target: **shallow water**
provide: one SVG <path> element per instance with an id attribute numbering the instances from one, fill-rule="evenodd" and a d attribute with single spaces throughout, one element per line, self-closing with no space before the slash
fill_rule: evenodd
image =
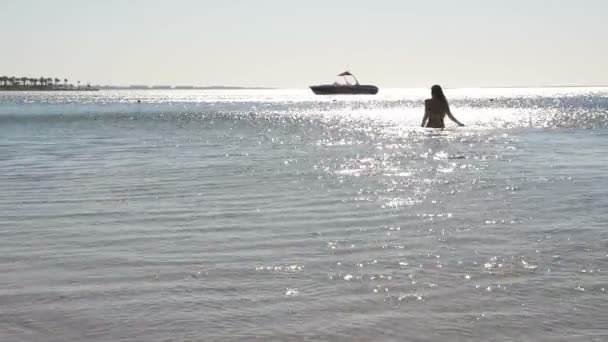
<path id="1" fill-rule="evenodd" d="M 421 120 L 421 102 L 429 90 L 384 90 L 376 97 L 316 97 L 305 90 L 210 91 L 105 91 L 90 93 L 0 93 L 0 341 L 362 340 L 412 341 L 497 340 L 537 341 L 542 340 L 601 341 L 608 339 L 608 273 L 608 153 L 608 88 L 542 88 L 536 89 L 447 89 L 454 114 L 468 126 L 431 132 L 417 127 Z"/>

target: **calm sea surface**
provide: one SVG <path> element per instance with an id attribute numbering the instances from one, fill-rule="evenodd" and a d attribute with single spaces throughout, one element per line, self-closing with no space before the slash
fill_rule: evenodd
<path id="1" fill-rule="evenodd" d="M 446 89 L 454 114 L 468 127 L 434 131 L 418 128 L 427 89 L 388 89 L 373 97 L 316 97 L 307 90 L 32 92 L 0 92 L 0 341 L 407 341 L 608 341 L 608 88 Z"/>

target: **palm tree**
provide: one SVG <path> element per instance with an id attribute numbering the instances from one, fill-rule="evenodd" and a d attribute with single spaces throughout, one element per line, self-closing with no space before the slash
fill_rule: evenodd
<path id="1" fill-rule="evenodd" d="M 80 87 L 80 85 L 81 81 L 77 81 L 78 87 L 79 89 Z"/>
<path id="2" fill-rule="evenodd" d="M 8 76 L 4 76 L 0 77 L 0 83 L 1 81 L 3 86 L 7 86 L 8 80 L 9 79 Z"/>
<path id="3" fill-rule="evenodd" d="M 61 81 L 59 78 L 55 78 L 54 81 L 56 87 Z"/>
<path id="4" fill-rule="evenodd" d="M 39 80 L 41 88 L 42 87 L 44 87 L 46 82 L 46 79 L 44 77 L 40 77 Z"/>
<path id="5" fill-rule="evenodd" d="M 34 86 L 35 88 L 37 85 L 38 80 L 35 78 L 29 78 L 29 80 L 30 84 Z"/>
<path id="6" fill-rule="evenodd" d="M 26 77 L 21 77 L 21 80 L 23 84 L 21 84 L 25 87 L 27 85 L 27 81 L 30 80 Z"/>
<path id="7" fill-rule="evenodd" d="M 9 79 L 10 84 L 11 82 L 11 86 L 14 86 L 15 85 L 16 79 L 14 76 L 11 76 Z"/>
<path id="8" fill-rule="evenodd" d="M 68 81 L 68 80 L 66 77 L 64 80 L 64 85 L 67 85 Z"/>
<path id="9" fill-rule="evenodd" d="M 51 85 L 52 87 L 53 79 L 53 78 L 47 78 L 46 80 L 50 87 Z"/>

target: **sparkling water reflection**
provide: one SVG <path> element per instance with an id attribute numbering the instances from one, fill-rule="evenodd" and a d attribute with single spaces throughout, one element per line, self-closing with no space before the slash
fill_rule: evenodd
<path id="1" fill-rule="evenodd" d="M 376 97 L 318 98 L 299 90 L 58 93 L 0 93 L 0 271 L 0 341 L 131 340 L 436 340 L 605 340 L 607 247 L 608 167 L 607 146 L 608 90 L 603 88 L 549 89 L 468 89 L 447 91 L 456 114 L 468 127 L 437 132 L 420 129 L 420 102 L 427 90 L 389 90 Z"/>

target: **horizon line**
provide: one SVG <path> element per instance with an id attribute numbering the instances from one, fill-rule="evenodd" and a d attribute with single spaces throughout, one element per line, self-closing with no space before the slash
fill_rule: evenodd
<path id="1" fill-rule="evenodd" d="M 210 89 L 225 89 L 229 90 L 250 89 L 271 90 L 276 89 L 306 89 L 310 86 L 299 87 L 283 86 L 252 86 L 230 85 L 210 85 L 206 86 L 194 85 L 147 85 L 143 84 L 121 85 L 108 85 L 96 84 L 93 86 L 103 89 L 113 88 L 117 89 L 134 90 L 167 90 Z M 558 84 L 554 85 L 519 85 L 465 86 L 450 87 L 446 86 L 441 86 L 446 89 L 472 89 L 525 88 L 604 88 L 608 87 L 608 84 L 604 85 Z M 428 86 L 391 86 L 382 88 L 386 89 L 425 89 L 430 87 Z"/>

